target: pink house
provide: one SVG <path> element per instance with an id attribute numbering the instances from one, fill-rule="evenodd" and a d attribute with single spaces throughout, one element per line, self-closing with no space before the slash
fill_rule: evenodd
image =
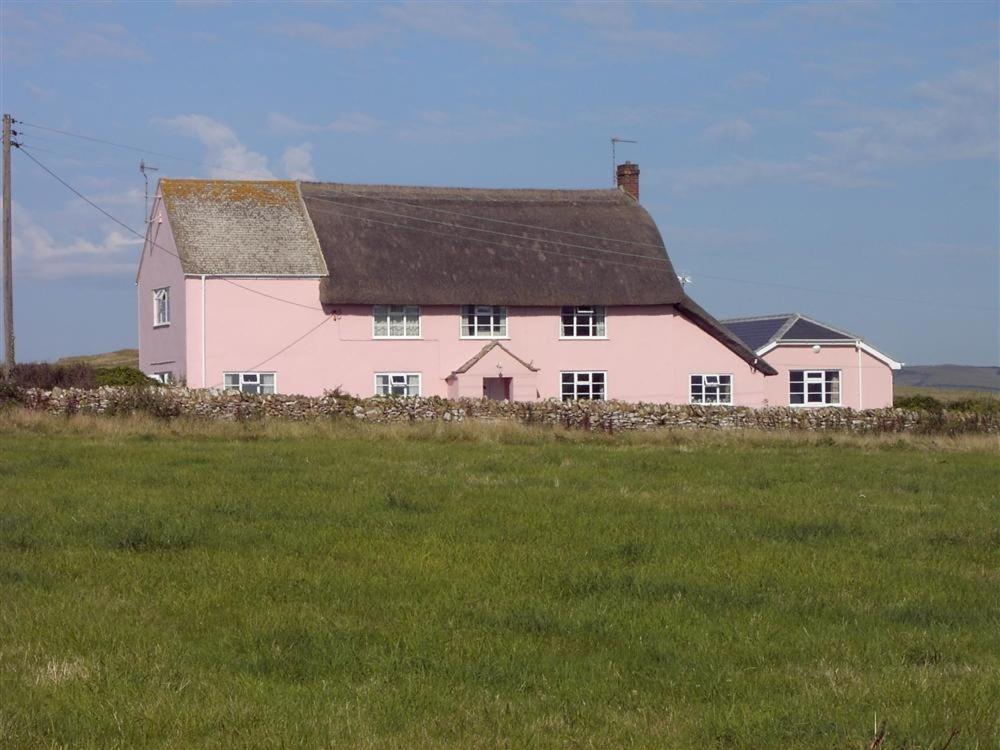
<path id="1" fill-rule="evenodd" d="M 889 407 L 893 400 L 893 372 L 904 365 L 871 346 L 858 336 L 799 314 L 782 314 L 725 320 L 723 324 L 778 371 L 778 376 L 766 379 L 764 389 L 766 402 L 771 405 L 812 406 L 844 406 L 856 409 Z"/>
<path id="2" fill-rule="evenodd" d="M 358 395 L 433 396 L 531 400 L 552 398 L 750 405 L 772 404 L 781 377 L 776 366 L 697 305 L 681 288 L 655 223 L 638 202 L 638 167 L 628 164 L 619 166 L 619 190 L 462 189 L 287 182 L 162 179 L 158 186 L 138 272 L 140 368 L 156 378 L 200 388 L 317 395 L 336 388 Z"/>

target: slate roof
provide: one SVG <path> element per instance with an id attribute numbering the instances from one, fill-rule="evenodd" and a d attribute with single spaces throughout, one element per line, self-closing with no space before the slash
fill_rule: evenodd
<path id="1" fill-rule="evenodd" d="M 796 313 L 732 319 L 722 321 L 723 325 L 755 351 L 775 342 L 789 343 L 798 342 L 832 341 L 854 342 L 860 340 L 858 336 Z"/>
<path id="2" fill-rule="evenodd" d="M 181 179 L 162 179 L 159 184 L 184 273 L 216 275 L 303 276 L 326 276 L 327 267 L 296 181 L 248 181 Z"/>
<path id="3" fill-rule="evenodd" d="M 302 183 L 302 193 L 315 227 L 330 273 L 321 286 L 321 301 L 331 304 L 446 304 L 467 303 L 520 306 L 546 306 L 567 304 L 642 305 L 678 303 L 684 296 L 658 230 L 648 212 L 625 192 L 615 189 L 597 190 L 479 189 Z"/>
<path id="4" fill-rule="evenodd" d="M 728 319 L 720 323 L 741 340 L 756 353 L 771 344 L 808 344 L 826 342 L 853 344 L 859 342 L 862 349 L 882 360 L 893 369 L 899 369 L 904 364 L 872 346 L 854 334 L 796 313 Z"/>

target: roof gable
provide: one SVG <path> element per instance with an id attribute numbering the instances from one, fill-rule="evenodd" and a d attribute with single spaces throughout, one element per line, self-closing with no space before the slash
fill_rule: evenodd
<path id="1" fill-rule="evenodd" d="M 498 341 L 492 341 L 484 346 L 478 353 L 452 372 L 451 376 L 473 372 L 481 371 L 483 368 L 477 368 L 485 357 L 496 349 L 500 350 L 500 356 L 488 371 L 494 375 L 502 374 L 502 369 L 504 365 L 518 369 L 525 369 L 531 372 L 537 372 L 539 368 L 515 355 L 505 346 Z"/>
<path id="2" fill-rule="evenodd" d="M 903 363 L 876 349 L 856 335 L 796 313 L 724 320 L 722 324 L 734 334 L 739 337 L 761 357 L 776 347 L 783 344 L 802 344 L 823 343 L 856 345 L 873 356 L 883 361 L 893 369 L 900 369 Z M 766 332 L 774 330 L 765 338 Z"/>
<path id="3" fill-rule="evenodd" d="M 452 304 L 469 303 L 520 306 L 546 306 L 572 304 L 673 304 L 684 296 L 656 225 L 644 208 L 620 190 L 530 190 L 448 188 L 302 183 L 302 193 L 331 274 L 321 285 L 321 300 L 327 303 Z"/>
<path id="4" fill-rule="evenodd" d="M 265 276 L 326 276 L 327 268 L 297 184 L 291 181 L 256 181 L 177 179 L 162 179 L 159 184 L 184 272 L 189 274 Z"/>
<path id="5" fill-rule="evenodd" d="M 776 339 L 780 341 L 811 341 L 842 340 L 855 341 L 857 337 L 852 336 L 826 325 L 796 315 L 796 320 Z"/>

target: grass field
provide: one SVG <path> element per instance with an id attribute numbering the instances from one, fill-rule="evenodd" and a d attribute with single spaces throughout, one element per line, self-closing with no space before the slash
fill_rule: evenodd
<path id="1" fill-rule="evenodd" d="M 876 716 L 887 721 L 885 748 L 940 748 L 954 727 L 962 730 L 948 749 L 1000 747 L 1000 446 L 995 438 L 861 438 L 688 433 L 604 437 L 502 426 L 202 425 L 135 420 L 61 419 L 8 411 L 0 425 L 0 747 L 449 747 L 868 748 Z"/>

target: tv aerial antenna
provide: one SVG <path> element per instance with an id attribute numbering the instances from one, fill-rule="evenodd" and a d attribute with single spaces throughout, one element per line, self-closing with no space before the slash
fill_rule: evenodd
<path id="1" fill-rule="evenodd" d="M 150 223 L 149 210 L 149 172 L 155 172 L 159 171 L 158 168 L 152 167 L 146 164 L 144 160 L 140 160 L 139 170 L 143 175 L 145 184 L 144 195 L 145 223 Z"/>
<path id="2" fill-rule="evenodd" d="M 618 143 L 638 144 L 638 140 L 632 140 L 615 137 L 611 137 L 610 141 L 611 147 L 612 175 L 612 185 L 617 187 L 617 174 L 616 147 Z"/>

